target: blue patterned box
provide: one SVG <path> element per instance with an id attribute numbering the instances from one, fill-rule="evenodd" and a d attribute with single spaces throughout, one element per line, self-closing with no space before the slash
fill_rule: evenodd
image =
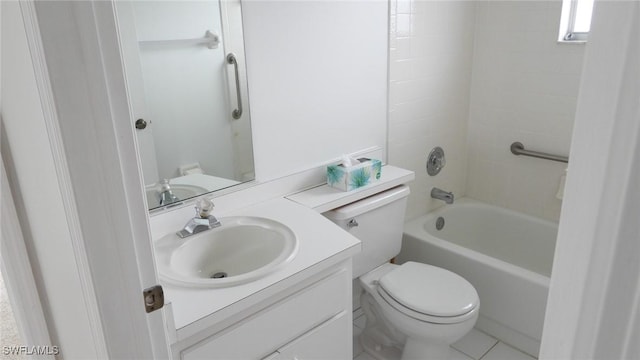
<path id="1" fill-rule="evenodd" d="M 344 191 L 348 191 L 359 188 L 379 180 L 381 176 L 382 165 L 381 161 L 376 159 L 359 158 L 360 164 L 348 167 L 342 165 L 332 165 L 327 167 L 327 184 L 332 187 L 337 188 Z"/>

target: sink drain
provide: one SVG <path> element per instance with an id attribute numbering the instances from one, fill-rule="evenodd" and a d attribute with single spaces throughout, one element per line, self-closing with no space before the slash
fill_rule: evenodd
<path id="1" fill-rule="evenodd" d="M 210 278 L 214 279 L 218 279 L 225 278 L 229 275 L 225 272 L 216 272 L 210 276 Z"/>

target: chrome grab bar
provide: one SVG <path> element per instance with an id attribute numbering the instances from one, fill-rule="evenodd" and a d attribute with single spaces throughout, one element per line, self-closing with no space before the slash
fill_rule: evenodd
<path id="1" fill-rule="evenodd" d="M 521 155 L 550 160 L 559 162 L 568 163 L 568 157 L 559 155 L 555 155 L 542 152 L 527 150 L 525 149 L 523 144 L 519 142 L 513 142 L 510 147 L 511 152 L 515 155 Z"/>
<path id="2" fill-rule="evenodd" d="M 229 53 L 226 58 L 227 64 L 234 64 L 235 82 L 236 87 L 237 103 L 237 109 L 233 109 L 232 115 L 233 119 L 240 119 L 243 113 L 241 97 L 240 83 L 238 65 L 236 57 L 233 53 Z"/>
<path id="3" fill-rule="evenodd" d="M 217 49 L 220 43 L 220 39 L 218 35 L 207 29 L 204 36 L 200 38 L 179 39 L 153 40 L 141 40 L 137 42 L 142 46 L 149 45 L 162 45 L 166 46 L 187 45 L 206 45 L 210 49 Z"/>

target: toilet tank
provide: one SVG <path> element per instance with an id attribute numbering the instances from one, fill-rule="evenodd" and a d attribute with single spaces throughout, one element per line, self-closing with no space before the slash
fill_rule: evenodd
<path id="1" fill-rule="evenodd" d="M 362 241 L 362 251 L 353 258 L 353 277 L 355 278 L 379 266 L 388 261 L 400 252 L 407 198 L 409 194 L 409 187 L 402 185 L 396 187 L 332 210 L 322 214 Z"/>

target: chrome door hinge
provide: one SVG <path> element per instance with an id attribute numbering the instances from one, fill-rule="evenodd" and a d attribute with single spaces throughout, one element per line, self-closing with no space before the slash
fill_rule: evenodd
<path id="1" fill-rule="evenodd" d="M 154 311 L 163 307 L 164 303 L 164 295 L 163 290 L 161 285 L 157 285 L 143 290 L 143 294 L 146 312 L 149 313 Z"/>

